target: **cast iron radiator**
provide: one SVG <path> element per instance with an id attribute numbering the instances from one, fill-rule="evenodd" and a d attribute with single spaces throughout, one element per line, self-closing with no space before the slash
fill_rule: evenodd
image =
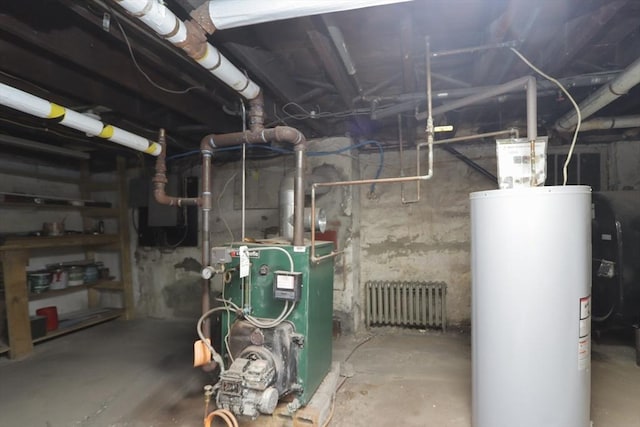
<path id="1" fill-rule="evenodd" d="M 365 310 L 366 320 L 366 326 L 395 326 L 428 328 L 440 328 L 446 332 L 446 297 L 447 285 L 443 282 L 379 281 L 369 281 L 365 283 L 366 305 Z"/>

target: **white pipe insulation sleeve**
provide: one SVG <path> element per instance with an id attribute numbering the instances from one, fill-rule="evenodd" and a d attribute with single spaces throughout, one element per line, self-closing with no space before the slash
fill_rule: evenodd
<path id="1" fill-rule="evenodd" d="M 216 28 L 220 30 L 292 18 L 378 6 L 406 2 L 412 0 L 309 0 L 305 1 L 295 0 L 273 0 L 269 1 L 259 0 L 216 0 L 209 2 L 209 10 L 210 18 Z"/>
<path id="2" fill-rule="evenodd" d="M 251 80 L 241 71 L 237 68 L 211 44 L 207 43 L 207 49 L 205 55 L 197 61 L 203 67 L 207 69 L 224 83 L 235 90 L 247 99 L 252 99 L 259 95 L 260 87 Z"/>
<path id="3" fill-rule="evenodd" d="M 51 103 L 40 98 L 7 85 L 0 83 L 0 104 L 4 105 L 17 110 L 42 118 L 49 118 L 52 110 Z"/>
<path id="4" fill-rule="evenodd" d="M 166 38 L 172 43 L 179 43 L 185 41 L 187 36 L 186 28 L 183 22 L 169 9 L 161 2 L 157 0 L 117 0 L 122 7 L 129 12 L 137 17 L 158 34 Z"/>
<path id="5" fill-rule="evenodd" d="M 59 124 L 85 133 L 91 136 L 96 136 L 130 148 L 156 156 L 160 154 L 162 149 L 160 145 L 145 138 L 116 127 L 106 124 L 87 115 L 79 113 L 7 85 L 0 83 L 0 104 L 37 117 L 58 120 Z"/>
<path id="6" fill-rule="evenodd" d="M 187 36 L 186 26 L 174 13 L 158 0 L 117 0 L 121 7 L 139 19 L 158 34 L 175 45 L 186 40 Z M 246 76 L 243 72 L 236 67 L 215 48 L 207 42 L 206 51 L 203 57 L 196 60 L 200 65 L 208 70 L 224 83 L 235 90 L 241 95 L 249 100 L 256 98 L 260 92 L 260 87 Z"/>

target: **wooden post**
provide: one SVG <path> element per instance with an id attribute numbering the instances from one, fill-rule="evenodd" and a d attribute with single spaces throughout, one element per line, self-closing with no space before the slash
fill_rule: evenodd
<path id="1" fill-rule="evenodd" d="M 10 350 L 10 358 L 14 359 L 23 357 L 32 352 L 33 346 L 28 305 L 28 291 L 26 275 L 26 268 L 29 258 L 28 251 L 24 250 L 1 251 L 1 258 L 2 256 L 5 293 L 5 298 L 7 314 L 7 326 Z"/>
<path id="2" fill-rule="evenodd" d="M 118 202 L 119 216 L 119 245 L 121 261 L 121 274 L 123 290 L 123 302 L 125 313 L 125 319 L 129 320 L 133 318 L 135 313 L 132 278 L 131 248 L 129 222 L 128 205 L 128 185 L 126 171 L 126 160 L 122 157 L 117 157 L 118 189 L 119 198 Z"/>
<path id="3" fill-rule="evenodd" d="M 91 198 L 90 189 L 89 191 L 91 180 L 91 174 L 88 160 L 81 163 L 79 190 L 81 198 L 86 200 Z M 96 308 L 100 306 L 100 292 L 96 289 L 89 287 L 87 291 L 88 293 L 88 308 Z M 83 234 L 94 228 L 94 220 L 90 218 L 82 211 L 82 220 Z M 95 260 L 95 251 L 85 248 L 84 251 L 86 260 Z"/>

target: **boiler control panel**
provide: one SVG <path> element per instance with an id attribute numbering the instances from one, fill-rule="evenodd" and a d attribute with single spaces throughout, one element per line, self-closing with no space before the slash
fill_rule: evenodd
<path id="1" fill-rule="evenodd" d="M 274 273 L 274 280 L 273 284 L 274 298 L 282 300 L 297 301 L 300 299 L 300 291 L 302 284 L 302 272 L 276 271 Z"/>

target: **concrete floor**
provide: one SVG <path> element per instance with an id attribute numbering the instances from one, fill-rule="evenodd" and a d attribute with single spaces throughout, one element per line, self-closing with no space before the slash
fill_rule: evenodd
<path id="1" fill-rule="evenodd" d="M 191 348 L 194 336 L 192 322 L 174 322 L 155 320 L 137 320 L 129 322 L 114 321 L 37 345 L 35 353 L 25 360 L 15 362 L 0 357 L 0 426 L 58 427 L 85 426 L 144 427 L 201 426 L 203 406 L 201 389 L 210 379 L 200 371 L 191 367 Z M 383 330 L 355 351 L 349 360 L 355 375 L 344 383 L 337 396 L 332 426 L 388 426 L 400 423 L 405 426 L 470 427 L 470 340 L 467 334 L 445 334 Z M 612 343 L 594 345 L 593 358 L 592 415 L 595 426 L 614 427 L 640 426 L 638 399 L 640 395 L 640 368 L 636 368 L 633 348 Z M 334 360 L 344 360 L 364 337 L 340 337 L 335 344 Z"/>

